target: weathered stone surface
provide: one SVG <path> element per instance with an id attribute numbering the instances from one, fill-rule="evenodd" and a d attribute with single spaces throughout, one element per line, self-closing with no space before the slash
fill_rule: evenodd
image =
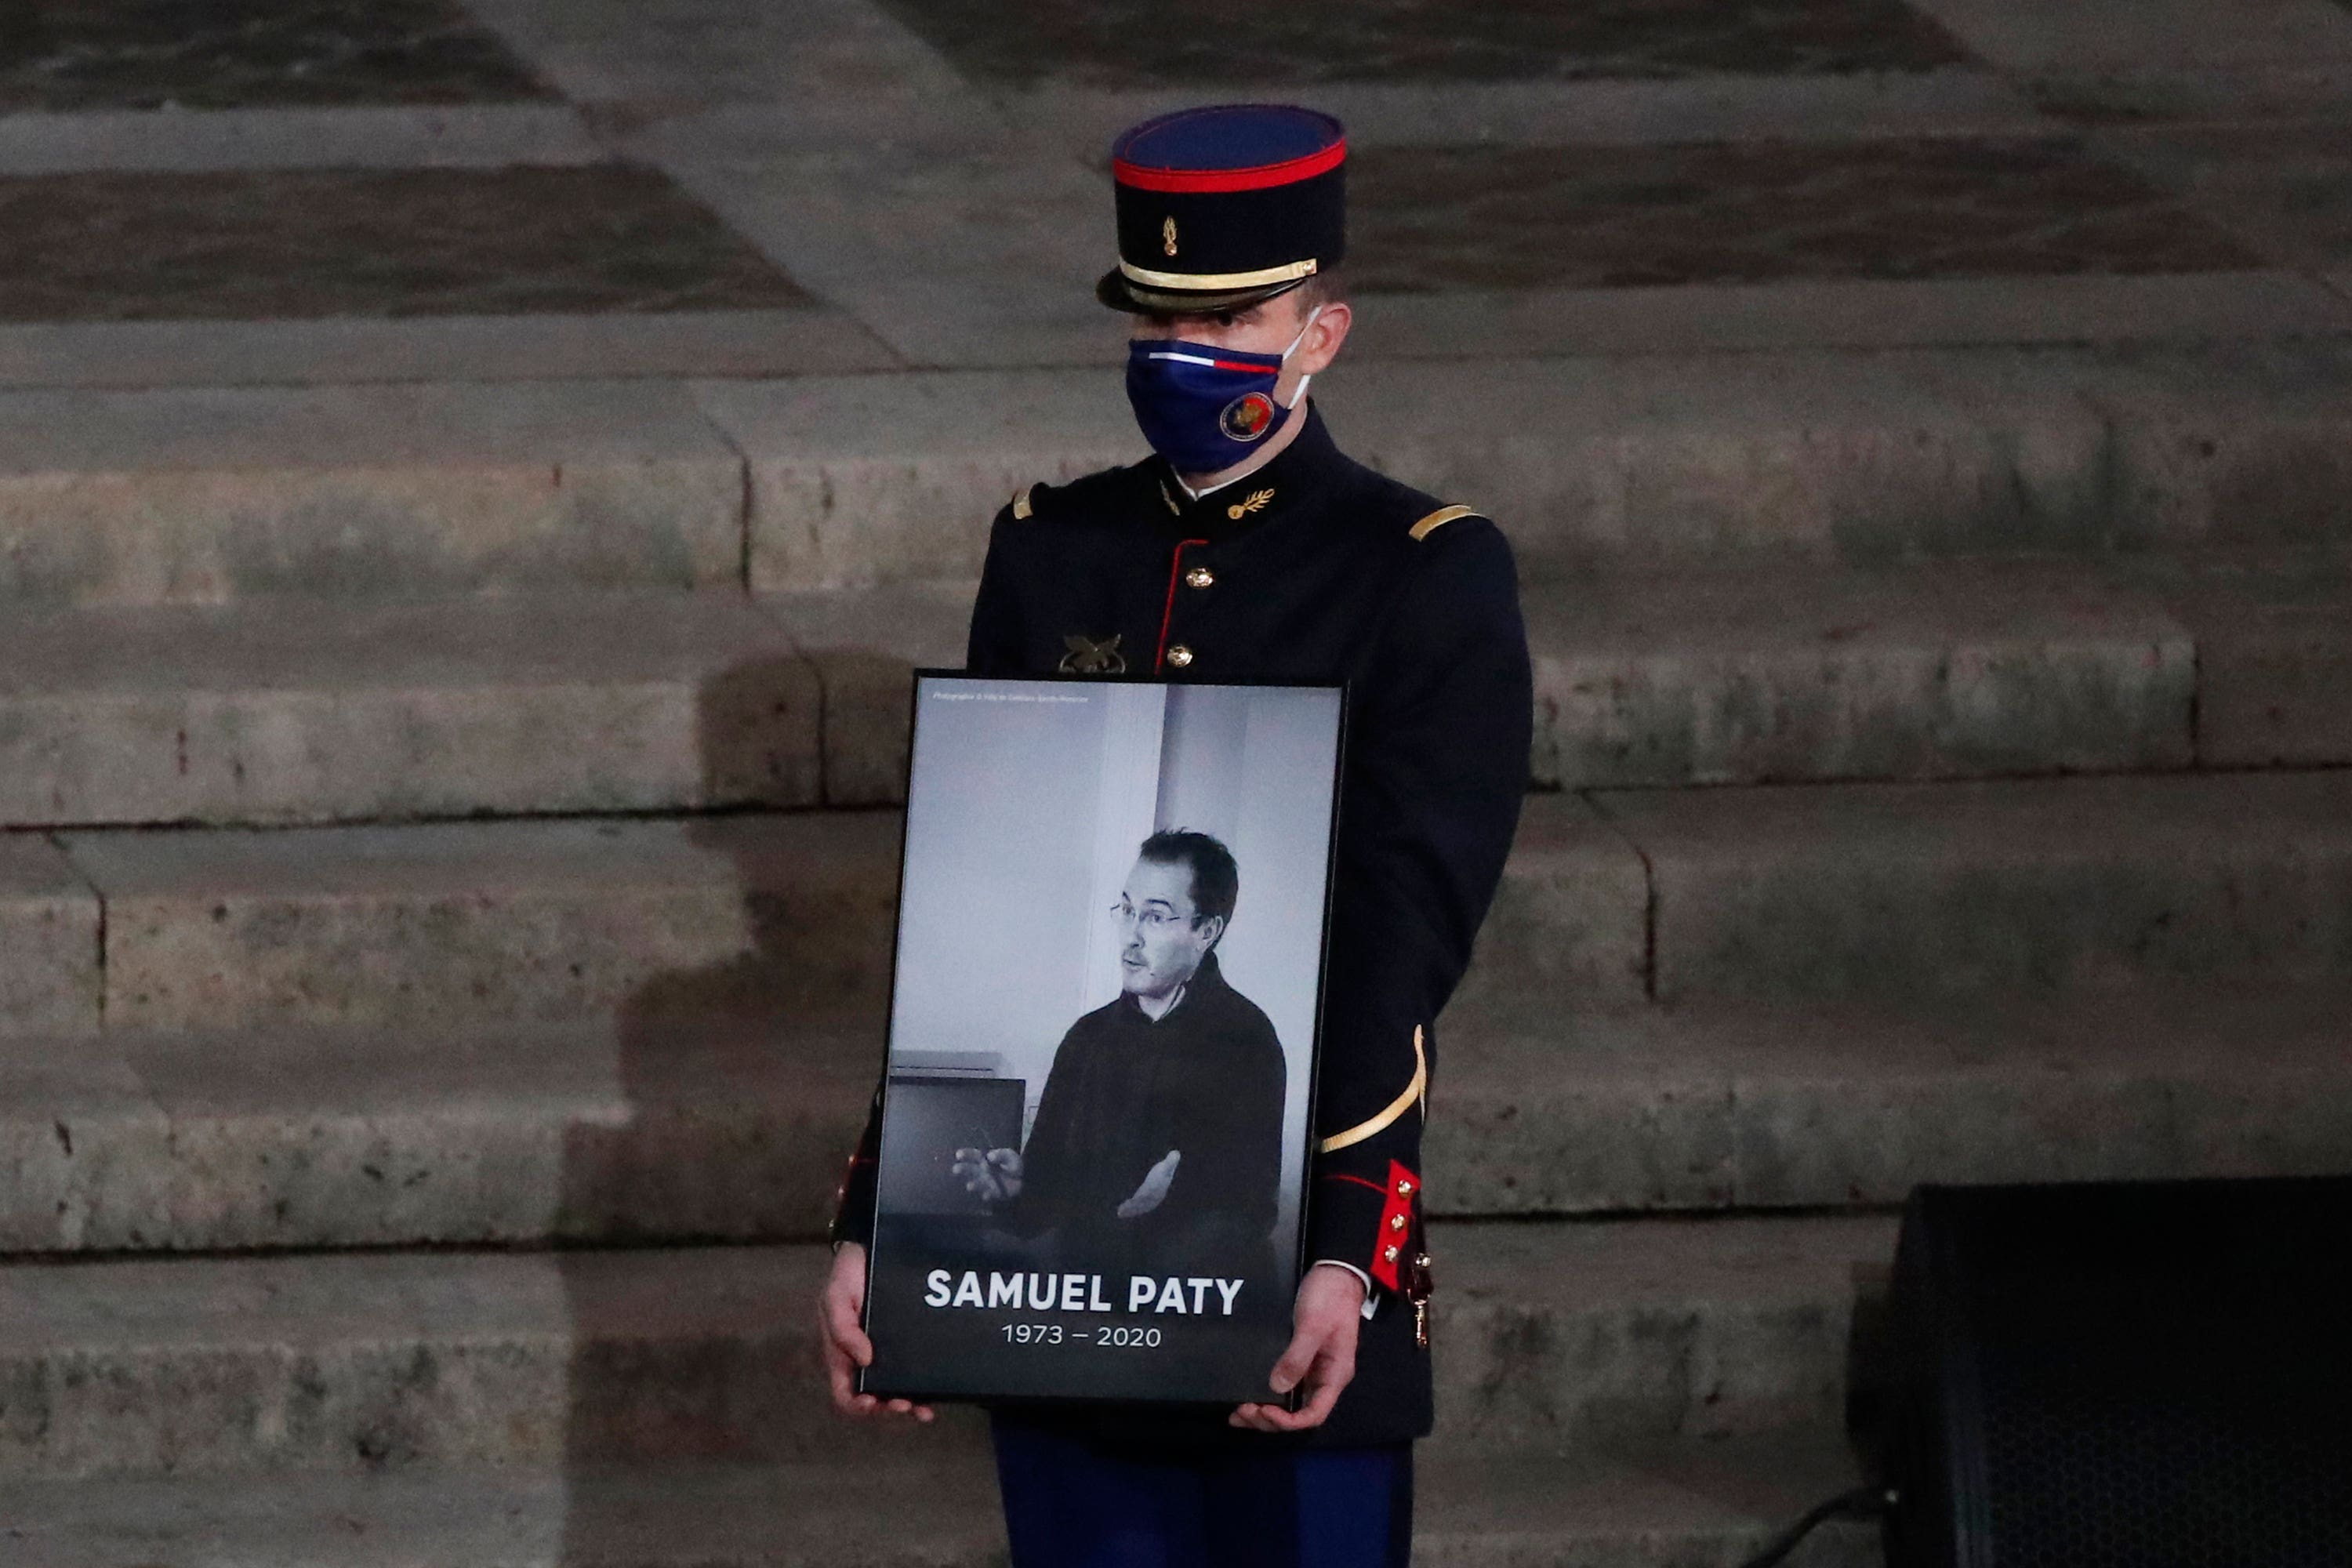
<path id="1" fill-rule="evenodd" d="M 2066 275 L 2030 278 L 1901 279 L 1790 279 L 1773 283 L 1567 289 L 1459 290 L 1382 297 L 1360 314 L 1347 350 L 1350 369 L 1371 360 L 1563 356 L 1843 349 L 1864 353 L 1935 347 L 2224 340 L 2352 330 L 2352 302 L 2320 281 L 2278 268 L 2222 274 Z"/>
<path id="2" fill-rule="evenodd" d="M 772 596 L 758 602 L 806 653 L 818 676 L 824 694 L 824 795 L 835 806 L 903 803 L 907 782 L 915 669 L 963 668 L 972 586 L 964 583 L 890 587 L 855 593 L 807 593 Z"/>
<path id="3" fill-rule="evenodd" d="M 0 1237 L 16 1251 L 264 1248 L 562 1240 L 807 1240 L 823 1235 L 845 1156 L 863 1125 L 883 1046 L 879 1016 L 847 1023 L 781 1016 L 399 1030 L 300 1028 L 23 1042 L 0 1071 Z M 1426 1155 L 1431 1213 L 1450 1217 L 1895 1205 L 1917 1183 L 2180 1178 L 2352 1169 L 2352 1063 L 2341 1047 L 2344 987 L 2174 987 L 2113 994 L 1759 1007 L 1742 1001 L 1571 1011 L 1539 995 L 1455 1007 L 1441 1024 Z"/>
<path id="4" fill-rule="evenodd" d="M 1599 797 L 1605 815 L 1649 862 L 1654 891 L 1654 994 L 1663 1000 L 1709 994 L 1777 997 L 2061 989 L 2157 979 L 2319 981 L 2352 973 L 2352 775 L 2316 773 L 2126 777 L 1927 785 L 1827 785 L 1749 792 L 1616 793 Z"/>
<path id="5" fill-rule="evenodd" d="M 1448 1289 L 1432 1334 L 1448 1348 L 1437 1360 L 1439 1423 L 1455 1434 L 1510 1441 L 1712 1436 L 1836 1423 L 1843 1405 L 1852 1310 L 1858 1294 L 1875 1293 L 1893 1256 L 1894 1226 L 1875 1219 L 1724 1219 L 1692 1225 L 1633 1221 L 1434 1229 L 1431 1247 Z"/>
<path id="6" fill-rule="evenodd" d="M 666 1016 L 715 1006 L 827 1004 L 876 994 L 887 968 L 898 832 L 895 816 L 857 815 L 672 822 L 545 822 L 362 828 L 70 836 L 72 856 L 107 898 L 109 1025 L 121 1028 L 223 1029 L 274 1023 L 442 1026 L 480 1022 Z"/>
<path id="7" fill-rule="evenodd" d="M 1349 197 L 1353 286 L 1376 293 L 1478 289 L 1671 286 L 1794 279 L 1970 277 L 2230 271 L 2258 265 L 2258 256 L 2139 176 L 2053 138 L 1939 138 L 1577 147 L 1480 145 L 1374 148 L 1351 159 Z"/>
<path id="8" fill-rule="evenodd" d="M 2352 577 L 2339 563 L 2320 562 L 2210 572 L 2175 588 L 2175 613 L 2192 633 L 2199 647 L 2198 756 L 2200 763 L 2220 768 L 2352 763 Z"/>
<path id="9" fill-rule="evenodd" d="M 2095 567 L 1945 562 L 1926 568 L 1873 571 L 1802 567 L 1738 572 L 1585 575 L 1525 591 L 1537 669 L 1537 783 L 1567 786 L 1861 777 L 1906 777 L 2185 766 L 2190 760 L 2190 709 L 2199 664 L 2190 640 L 2153 594 L 2125 585 Z"/>
<path id="10" fill-rule="evenodd" d="M 28 387 L 142 388 L 348 384 L 382 382 L 450 381 L 510 383 L 590 377 L 827 374 L 892 369 L 896 357 L 854 320 L 839 312 L 813 308 L 777 310 L 403 319 L 343 318 L 304 321 L 124 321 L 0 325 L 0 384 Z"/>
<path id="11" fill-rule="evenodd" d="M 161 1218 L 110 1245 L 202 1249 L 566 1239 L 814 1239 L 824 1235 L 843 1163 L 862 1129 L 884 1048 L 880 1017 L 860 1029 L 773 1016 L 739 1019 L 641 1019 L 436 1032 L 302 1029 L 236 1037 L 137 1035 L 117 1037 L 141 1092 L 135 1110 L 83 1125 L 77 1145 L 106 1152 L 129 1140 L 117 1163 Z M 152 1147 L 158 1121 L 168 1131 L 168 1149 Z M 109 1245 L 93 1238 L 64 1237 L 65 1247 Z"/>
<path id="12" fill-rule="evenodd" d="M 698 384 L 695 392 L 702 406 L 748 458 L 751 475 L 751 582 L 755 593 L 778 593 L 908 581 L 977 580 L 992 516 L 1025 485 L 1066 479 L 1142 456 L 1145 449 L 1112 377 L 1064 372 Z"/>
<path id="13" fill-rule="evenodd" d="M 858 1451 L 923 1454 L 965 1428 L 862 1436 L 840 1425 L 821 1397 L 811 1297 L 828 1255 L 805 1247 L 522 1254 L 422 1253 L 15 1266 L 0 1271 L 0 1386 L 10 1394 L 0 1429 L 0 1474 L 59 1477 L 177 1471 L 399 1470 L 427 1465 L 546 1465 L 693 1458 L 823 1459 Z M 1836 1410 L 1857 1270 L 1884 1263 L 1893 1238 L 1885 1221 L 1735 1220 L 1438 1228 L 1433 1248 L 1453 1272 L 1439 1310 L 1441 1424 L 1478 1444 L 1728 1434 L 1819 1420 Z"/>
<path id="14" fill-rule="evenodd" d="M 15 835 L 0 837 L 0 1035 L 86 1031 L 98 1026 L 101 1005 L 100 910 L 98 899 L 52 841 L 41 837 Z"/>
<path id="15" fill-rule="evenodd" d="M 1507 0 L 1459 15 L 1410 5 L 1368 13 L 1320 0 L 1274 11 L 1220 9 L 1215 27 L 1165 29 L 1149 6 L 1129 0 L 1100 5 L 1046 0 L 1013 16 L 971 0 L 887 0 L 887 7 L 972 75 L 1027 87 L 1055 78 L 1131 89 L 1165 83 L 1319 85 L 1332 81 L 1402 79 L 1452 84 L 1498 79 L 1675 77 L 1710 72 L 1776 73 L 1920 70 L 1966 58 L 1949 37 L 1909 8 L 1880 0 L 1761 0 L 1729 12 L 1696 0 L 1562 8 L 1533 0 Z"/>
<path id="16" fill-rule="evenodd" d="M 0 819 L 12 823 L 281 822 L 816 803 L 821 785 L 819 677 L 782 628 L 730 595 L 549 595 L 382 606 L 317 600 L 78 611 L 15 618 L 0 633 Z"/>
<path id="17" fill-rule="evenodd" d="M 275 824 L 537 813 L 894 803 L 903 795 L 911 669 L 961 665 L 971 584 L 946 582 L 778 595 L 747 604 L 730 595 L 543 594 L 383 605 L 317 599 L 85 609 L 24 615 L 0 627 L 0 822 Z M 2168 606 L 2205 582 L 2141 584 L 2109 564 L 1941 563 L 1897 571 L 1783 564 L 1745 572 L 1591 574 L 1524 587 L 1538 677 L 1536 784 L 1571 786 L 1882 776 L 1914 777 L 2185 765 L 2196 655 Z M 2210 738 L 2250 693 L 2234 663 L 2256 626 L 2222 599 L 2199 621 L 2228 651 L 2202 661 L 2209 685 L 2201 717 Z M 2216 593 L 2233 592 L 2241 575 L 2213 573 Z"/>
<path id="18" fill-rule="evenodd" d="M 224 0 L 197 13 L 173 14 L 101 5 L 47 5 L 14 19 L 9 57 L 0 73 L 0 106 L 8 110 L 175 107 L 192 109 L 249 104 L 440 103 L 546 98 L 550 90 L 488 32 L 449 0 L 373 0 L 368 4 L 289 4 L 284 0 Z"/>
<path id="19" fill-rule="evenodd" d="M 1891 1003 L 1757 1004 L 1740 999 L 1567 1014 L 1541 995 L 1448 1013 L 1425 1147 L 1433 1212 L 1457 1215 L 1897 1205 L 1917 1183 L 2037 1182 L 2326 1173 L 2352 1168 L 2352 1058 L 2344 1052 L 2341 1022 L 2352 999 L 2342 987 L 2221 987 L 2208 983 L 2032 999 L 1970 994 Z"/>
<path id="20" fill-rule="evenodd" d="M 2027 5 L 2006 0 L 1914 0 L 1917 6 L 1979 57 L 2009 69 L 2173 68 L 2309 63 L 2352 58 L 2352 22 L 2321 0 L 2069 0 L 2062 5 Z"/>
<path id="21" fill-rule="evenodd" d="M 1355 367 L 1317 392 L 1343 448 L 1441 497 L 1486 509 L 1511 532 L 1526 569 L 1541 576 L 1600 561 L 1660 562 L 1763 546 L 1878 561 L 1909 552 L 2103 544 L 2108 537 L 2105 427 L 2067 381 L 2065 370 L 2000 356 L 1790 354 Z M 704 385 L 698 395 L 752 463 L 752 584 L 762 592 L 977 576 L 989 517 L 1020 487 L 1136 458 L 1141 452 L 1111 376 L 1054 371 Z M 1498 401 L 1522 412 L 1507 428 L 1484 416 Z"/>
<path id="22" fill-rule="evenodd" d="M 165 1233 L 174 1157 L 165 1116 L 115 1041 L 87 1035 L 76 1037 L 34 1037 L 8 1041 L 0 1053 L 0 1247 L 10 1252 L 129 1248 L 155 1244 Z"/>
<path id="23" fill-rule="evenodd" d="M 1515 847 L 1463 989 L 1472 998 L 1501 985 L 1541 985 L 1555 996 L 1598 1003 L 1642 998 L 1647 967 L 1646 923 L 1649 892 L 1643 859 L 1586 802 L 1573 796 L 1538 795 L 1526 802 Z"/>
<path id="24" fill-rule="evenodd" d="M 2078 549 L 2106 539 L 2102 427 L 2061 375 L 2002 353 L 1847 355 L 1797 353 L 1368 368 L 1339 380 L 1328 399 L 1341 442 L 1355 455 L 1443 497 L 1489 510 L 1512 534 L 1525 567 L 1540 575 L 1598 562 L 1687 562 L 1768 547 L 1865 561 L 2024 548 Z M 1495 405 L 1520 411 L 1507 427 L 1484 416 Z"/>
<path id="25" fill-rule="evenodd" d="M 675 385 L 582 382 L 499 386 L 432 384 L 337 388 L 8 393 L 0 404 L 0 599 L 85 603 L 208 603 L 265 593 L 377 598 L 527 590 L 714 587 L 741 583 L 741 463 Z"/>
<path id="26" fill-rule="evenodd" d="M 2117 513 L 2140 520 L 2152 539 L 2255 547 L 2298 546 L 2352 539 L 2352 349 L 2329 338 L 2187 350 L 2146 349 L 2115 357 L 2084 377 L 2084 395 L 2113 426 Z"/>
<path id="27" fill-rule="evenodd" d="M 652 168 L 599 162 L 577 166 L 79 172 L 50 175 L 0 175 L 0 223 L 9 236 L 11 268 L 0 283 L 0 321 L 33 321 L 504 315 L 533 312 L 795 308 L 810 300 L 786 274 Z M 95 229 L 110 243 L 94 250 L 86 242 Z"/>
<path id="28" fill-rule="evenodd" d="M 1738 1179 L 1735 1080 L 1719 1061 L 1684 1049 L 1685 1033 L 1665 1011 L 1642 1005 L 1587 1014 L 1535 1001 L 1480 1007 L 1475 1002 L 1451 1009 L 1437 1030 L 1439 1049 L 1423 1143 L 1430 1213 L 1459 1215 L 1720 1208 L 1732 1203 Z"/>
<path id="29" fill-rule="evenodd" d="M 231 1487 L 210 1476 L 0 1482 L 16 1560 L 29 1568 L 113 1568 L 120 1563 L 302 1563 L 322 1568 L 379 1568 L 422 1563 L 503 1568 L 995 1568 L 1006 1559 L 994 1466 L 978 1431 L 905 1454 L 803 1462 L 695 1462 L 546 1468 L 425 1468 L 359 1477 L 330 1473 L 242 1477 Z M 1447 1568 L 1519 1568 L 1533 1561 L 1664 1568 L 1740 1561 L 1812 1502 L 1855 1483 L 1854 1466 L 1839 1443 L 1811 1435 L 1644 1445 L 1596 1452 L 1496 1451 L 1441 1434 L 1416 1448 L 1416 1560 Z M 1863 1568 L 1880 1560 L 1874 1531 L 1832 1524 L 1806 1543 L 1808 1568 Z"/>

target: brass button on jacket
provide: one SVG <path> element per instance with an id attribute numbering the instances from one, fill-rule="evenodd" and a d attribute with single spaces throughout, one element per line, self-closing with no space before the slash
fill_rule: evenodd
<path id="1" fill-rule="evenodd" d="M 1213 585 L 1216 580 L 1213 573 L 1205 566 L 1196 565 L 1186 574 L 1184 580 L 1187 585 L 1195 589 L 1204 589 Z"/>
<path id="2" fill-rule="evenodd" d="M 1192 662 L 1194 656 L 1189 647 L 1181 644 L 1172 646 L 1166 651 L 1168 662 L 1180 668 L 1187 667 Z"/>

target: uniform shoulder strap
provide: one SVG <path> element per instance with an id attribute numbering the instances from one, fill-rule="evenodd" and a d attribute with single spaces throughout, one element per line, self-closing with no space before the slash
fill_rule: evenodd
<path id="1" fill-rule="evenodd" d="M 1450 505 L 1431 512 L 1415 522 L 1409 531 L 1411 539 L 1420 542 L 1448 523 L 1465 517 L 1483 515 L 1475 508 L 1462 505 Z"/>
<path id="2" fill-rule="evenodd" d="M 1033 484 L 1024 487 L 1014 495 L 1010 504 L 1013 517 L 1016 520 L 1025 520 L 1033 516 L 1032 494 L 1036 487 Z"/>

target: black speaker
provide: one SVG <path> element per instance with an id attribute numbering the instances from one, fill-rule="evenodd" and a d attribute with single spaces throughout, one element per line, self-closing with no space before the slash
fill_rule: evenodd
<path id="1" fill-rule="evenodd" d="M 1886 1458 L 1895 1501 L 1885 1521 L 1891 1568 L 2352 1568 L 2352 1179 L 2263 1180 L 1916 1190 L 1905 1212 L 1890 1307 L 1896 1375 Z"/>

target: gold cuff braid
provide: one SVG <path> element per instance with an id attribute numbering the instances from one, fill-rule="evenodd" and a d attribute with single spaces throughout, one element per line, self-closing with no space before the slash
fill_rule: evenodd
<path id="1" fill-rule="evenodd" d="M 1393 1123 L 1418 1101 L 1425 1113 L 1427 1067 L 1422 1026 L 1416 1026 L 1412 1040 L 1416 1065 L 1412 1080 L 1398 1098 L 1373 1117 L 1345 1131 L 1318 1142 L 1317 1152 L 1328 1153 L 1370 1139 Z"/>

